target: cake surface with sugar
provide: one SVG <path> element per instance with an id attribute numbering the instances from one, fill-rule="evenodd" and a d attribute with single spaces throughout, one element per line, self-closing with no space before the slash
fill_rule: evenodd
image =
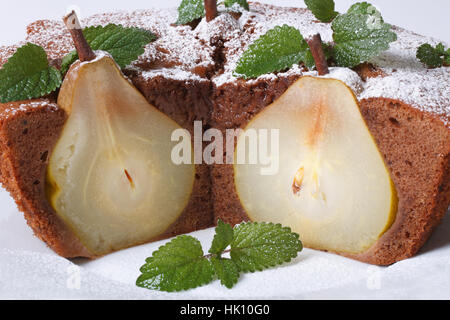
<path id="1" fill-rule="evenodd" d="M 423 43 L 437 44 L 441 41 L 431 38 L 422 36 L 395 26 L 392 30 L 397 34 L 398 40 L 390 45 L 390 49 L 369 61 L 385 73 L 385 76 L 369 78 L 365 82 L 361 80 L 357 91 L 355 92 L 360 99 L 375 97 L 382 97 L 401 100 L 423 111 L 429 112 L 439 116 L 448 127 L 450 110 L 450 88 L 448 84 L 450 77 L 450 68 L 444 67 L 433 69 L 427 69 L 416 57 L 416 50 Z M 225 48 L 226 62 L 222 73 L 213 78 L 214 84 L 218 87 L 227 83 L 235 83 L 239 81 L 234 74 L 237 63 L 242 54 L 251 43 L 272 28 L 286 24 L 298 28 L 305 39 L 319 32 L 324 43 L 333 41 L 331 25 L 318 22 L 311 12 L 302 8 L 285 8 L 257 3 L 253 3 L 250 11 L 244 11 L 237 23 L 239 30 L 230 30 L 226 36 Z M 300 66 L 295 66 L 285 73 L 263 75 L 257 79 L 246 81 L 250 83 L 280 77 L 295 75 L 316 75 L 316 72 L 304 72 Z M 355 79 L 351 69 L 339 68 L 338 72 L 344 82 L 351 81 Z M 222 24 L 224 19 L 217 19 L 210 24 Z M 349 84 L 354 90 L 354 83 L 350 82 Z"/>
<path id="2" fill-rule="evenodd" d="M 195 32 L 188 26 L 173 26 L 173 22 L 177 19 L 177 11 L 173 9 L 162 10 L 153 9 L 151 10 L 139 10 L 131 12 L 120 12 L 99 14 L 83 19 L 82 23 L 85 27 L 111 24 L 119 24 L 125 27 L 136 27 L 151 31 L 157 36 L 157 40 L 146 46 L 144 54 L 129 67 L 145 74 L 147 78 L 160 75 L 181 80 L 201 80 L 207 72 L 214 70 L 213 48 L 207 44 L 195 40 Z M 27 29 L 28 34 L 27 41 L 40 45 L 46 50 L 50 59 L 60 59 L 66 54 L 75 49 L 70 34 L 62 21 L 41 20 L 29 25 Z"/>
<path id="3" fill-rule="evenodd" d="M 250 44 L 273 27 L 287 24 L 298 28 L 305 38 L 319 32 L 324 42 L 332 42 L 331 25 L 318 22 L 306 8 L 285 8 L 251 2 L 250 10 L 238 15 L 221 11 L 219 17 L 208 23 L 203 18 L 196 27 L 173 25 L 177 18 L 177 9 L 154 9 L 100 14 L 82 19 L 83 26 L 94 26 L 112 23 L 149 30 L 157 36 L 157 40 L 147 45 L 144 54 L 124 70 L 125 74 L 152 104 L 191 132 L 195 119 L 221 130 L 244 127 L 252 118 L 284 93 L 293 82 L 305 75 L 317 75 L 316 71 L 306 71 L 302 65 L 295 65 L 288 70 L 275 74 L 268 74 L 252 80 L 240 80 L 233 74 L 238 60 Z M 421 36 L 397 27 L 393 27 L 399 39 L 391 45 L 389 50 L 372 59 L 370 63 L 354 69 L 331 67 L 328 77 L 340 79 L 348 85 L 359 99 L 362 113 L 383 155 L 399 194 L 399 212 L 393 226 L 374 247 L 364 254 L 350 257 L 374 264 L 388 264 L 409 257 L 417 252 L 446 212 L 450 201 L 449 163 L 450 159 L 450 67 L 427 69 L 415 56 L 416 48 L 423 43 L 438 44 L 437 40 Z M 47 203 L 43 186 L 46 158 L 51 151 L 64 121 L 64 113 L 56 104 L 55 95 L 46 98 L 1 105 L 0 116 L 2 123 L 0 137 L 2 156 L 2 183 L 12 194 L 36 234 L 58 253 L 67 257 L 90 256 L 63 226 Z M 233 167 L 228 165 L 198 165 L 194 193 L 182 218 L 164 235 L 167 237 L 211 226 L 215 217 L 234 224 L 248 219 L 234 188 Z M 70 35 L 61 21 L 40 20 L 28 26 L 26 41 L 40 45 L 45 49 L 52 64 L 60 65 L 62 57 L 74 49 Z M 0 47 L 0 67 L 8 59 L 23 42 L 16 46 Z M 27 151 L 25 146 L 37 137 L 41 137 L 41 143 Z M 50 121 L 45 130 L 37 124 L 43 121 Z M 17 149 L 18 141 L 25 147 Z M 35 169 L 27 171 L 27 165 Z M 54 138 L 43 139 L 47 135 Z"/>

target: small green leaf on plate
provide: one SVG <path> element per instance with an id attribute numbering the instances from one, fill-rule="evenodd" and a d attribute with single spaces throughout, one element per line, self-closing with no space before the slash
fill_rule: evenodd
<path id="1" fill-rule="evenodd" d="M 194 288 L 210 283 L 213 279 L 214 273 L 214 269 L 211 263 L 204 255 L 200 242 L 196 239 L 190 236 L 183 235 L 174 239 L 154 252 L 152 257 L 147 259 L 145 264 L 141 269 L 141 275 L 137 280 L 136 284 L 141 287 L 153 290 L 157 290 L 170 292 L 186 290 Z"/>
<path id="2" fill-rule="evenodd" d="M 234 228 L 234 239 L 231 245 L 231 258 L 242 272 L 252 272 L 259 271 L 285 263 L 296 257 L 303 247 L 298 234 L 292 232 L 290 228 L 281 226 L 280 224 L 266 223 L 243 223 Z"/>

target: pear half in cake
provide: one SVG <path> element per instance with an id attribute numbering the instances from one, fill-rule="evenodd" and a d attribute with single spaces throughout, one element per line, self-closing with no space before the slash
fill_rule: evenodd
<path id="1" fill-rule="evenodd" d="M 244 130 L 278 129 L 280 133 L 279 145 L 279 172 L 273 175 L 261 175 L 263 165 L 247 164 L 238 164 L 234 166 L 236 191 L 250 219 L 256 221 L 270 221 L 289 226 L 300 235 L 305 245 L 312 248 L 343 253 L 355 254 L 363 252 L 371 247 L 393 223 L 397 209 L 397 198 L 395 188 L 381 154 L 360 112 L 357 100 L 352 91 L 340 80 L 317 78 L 306 76 L 292 84 L 282 96 L 252 119 Z M 246 137 L 245 133 L 238 138 L 237 149 L 245 150 Z"/>
<path id="2" fill-rule="evenodd" d="M 69 115 L 61 135 L 51 155 L 47 173 L 47 193 L 51 204 L 57 214 L 71 229 L 89 251 L 97 256 L 152 240 L 163 234 L 179 217 L 190 199 L 195 177 L 195 166 L 187 164 L 177 165 L 171 161 L 171 136 L 174 130 L 181 129 L 175 122 L 151 105 L 123 75 L 114 60 L 106 53 L 85 51 L 78 45 L 80 59 L 68 71 L 58 97 L 58 104 Z M 77 18 L 72 15 L 65 20 L 70 21 Z"/>

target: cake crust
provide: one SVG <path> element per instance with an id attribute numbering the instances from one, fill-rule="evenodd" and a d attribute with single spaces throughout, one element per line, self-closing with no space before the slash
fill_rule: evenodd
<path id="1" fill-rule="evenodd" d="M 23 212 L 28 224 L 33 230 L 36 236 L 45 242 L 58 254 L 65 257 L 71 257 L 82 256 L 91 257 L 91 255 L 78 240 L 70 229 L 59 218 L 46 200 L 45 187 L 46 168 L 48 164 L 50 154 L 61 132 L 67 117 L 64 111 L 58 108 L 56 104 L 48 100 L 39 99 L 31 101 L 0 104 L 0 144 L 1 160 L 0 164 L 1 182 L 4 187 L 15 200 L 19 210 Z"/>

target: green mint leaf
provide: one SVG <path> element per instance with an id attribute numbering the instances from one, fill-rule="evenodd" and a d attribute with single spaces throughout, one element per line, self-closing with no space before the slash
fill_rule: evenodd
<path id="1" fill-rule="evenodd" d="M 430 68 L 437 68 L 442 66 L 443 64 L 442 54 L 439 51 L 439 49 L 433 47 L 429 44 L 427 43 L 422 45 L 418 48 L 416 56 L 421 62 L 425 64 Z"/>
<path id="2" fill-rule="evenodd" d="M 436 47 L 436 51 L 441 55 L 445 55 L 445 48 L 443 43 L 439 43 Z"/>
<path id="3" fill-rule="evenodd" d="M 365 2 L 359 2 L 361 3 L 356 3 L 350 7 L 348 11 L 346 12 L 349 14 L 353 13 L 358 14 L 370 15 L 374 17 L 378 17 L 382 23 L 383 22 L 384 22 L 380 12 L 376 9 L 376 7 L 369 3 Z"/>
<path id="4" fill-rule="evenodd" d="M 328 23 L 332 21 L 338 14 L 339 13 L 335 11 L 335 5 L 334 0 L 305 0 L 305 3 L 308 8 L 314 15 L 319 21 Z"/>
<path id="5" fill-rule="evenodd" d="M 234 4 L 237 4 L 242 8 L 248 11 L 249 11 L 249 2 L 248 4 L 247 0 L 225 0 L 224 3 L 224 4 L 226 8 L 230 8 L 233 7 Z"/>
<path id="6" fill-rule="evenodd" d="M 444 58 L 444 65 L 446 66 L 450 66 L 450 54 L 446 54 Z"/>
<path id="7" fill-rule="evenodd" d="M 147 259 L 145 264 L 141 269 L 142 274 L 136 281 L 137 286 L 153 290 L 157 290 L 171 292 L 192 289 L 210 283 L 213 279 L 214 273 L 214 269 L 211 263 L 204 255 L 200 242 L 196 239 L 190 236 L 183 235 L 174 239 L 154 252 L 152 257 Z"/>
<path id="8" fill-rule="evenodd" d="M 267 223 L 243 223 L 234 228 L 234 239 L 232 243 L 230 252 L 231 258 L 242 272 L 250 272 L 261 271 L 267 268 L 282 264 L 282 263 L 291 261 L 303 248 L 298 234 L 292 232 L 290 228 L 283 227 L 279 224 Z"/>
<path id="9" fill-rule="evenodd" d="M 83 32 L 88 42 L 93 50 L 100 50 L 105 51 L 112 55 L 116 63 L 122 68 L 127 66 L 145 52 L 144 46 L 156 39 L 155 35 L 149 31 L 134 27 L 130 27 L 126 28 L 120 25 L 110 24 L 106 26 L 88 27 Z"/>
<path id="10" fill-rule="evenodd" d="M 353 67 L 381 53 L 389 48 L 389 43 L 397 40 L 397 35 L 390 30 L 391 26 L 383 22 L 375 15 L 369 15 L 357 13 L 348 13 L 343 15 L 339 15 L 332 23 L 333 37 L 335 43 L 334 50 L 335 59 L 338 66 L 345 67 Z"/>
<path id="11" fill-rule="evenodd" d="M 218 224 L 215 230 L 215 234 L 209 253 L 214 254 L 221 255 L 226 248 L 230 245 L 233 240 L 233 237 L 234 233 L 233 229 L 230 225 L 223 222 L 223 221 L 219 219 Z"/>
<path id="12" fill-rule="evenodd" d="M 205 16 L 204 0 L 182 0 L 182 1 L 178 9 L 178 19 L 175 23 L 179 25 L 187 24 L 197 19 L 199 19 Z"/>
<path id="13" fill-rule="evenodd" d="M 129 27 L 127 28 L 120 25 L 110 24 L 106 26 L 99 26 L 84 28 L 83 33 L 87 41 L 93 50 L 100 50 L 108 52 L 113 57 L 115 61 L 122 69 L 135 60 L 144 53 L 144 46 L 156 39 L 154 34 L 146 30 L 134 27 Z M 72 63 L 73 63 L 79 58 L 75 50 L 64 57 L 63 60 L 61 70 L 63 73 L 67 71 Z"/>
<path id="14" fill-rule="evenodd" d="M 66 74 L 72 64 L 77 60 L 78 60 L 78 56 L 77 51 L 73 51 L 63 57 L 61 65 L 61 72 L 63 75 Z"/>
<path id="15" fill-rule="evenodd" d="M 49 66 L 47 55 L 43 48 L 32 43 L 28 43 L 18 49 L 14 55 L 7 62 L 0 71 L 0 102 L 4 103 L 8 102 L 24 100 L 41 97 L 49 94 L 61 86 L 62 78 L 61 74 L 58 69 Z"/>
<path id="16" fill-rule="evenodd" d="M 235 71 L 235 75 L 244 79 L 255 78 L 264 74 L 281 71 L 289 68 L 296 63 L 305 62 L 306 65 L 310 67 L 313 60 L 307 43 L 304 39 L 299 30 L 293 27 L 286 25 L 282 25 L 270 30 L 252 43 L 239 60 Z"/>
<path id="17" fill-rule="evenodd" d="M 230 259 L 216 257 L 212 257 L 211 261 L 217 276 L 220 280 L 222 285 L 223 285 L 230 289 L 238 282 L 240 274 L 237 265 Z"/>

